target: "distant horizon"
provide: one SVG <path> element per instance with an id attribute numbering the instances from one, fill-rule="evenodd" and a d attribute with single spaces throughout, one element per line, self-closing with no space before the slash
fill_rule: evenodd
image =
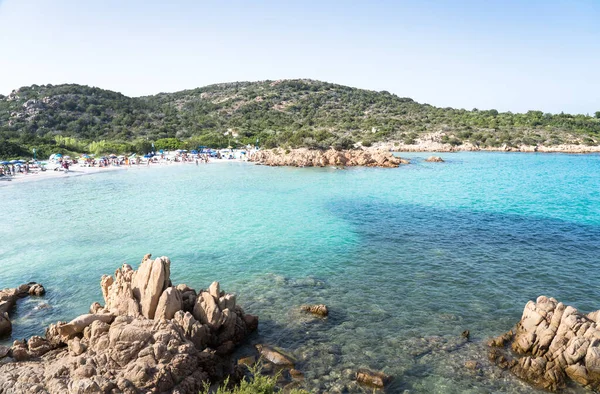
<path id="1" fill-rule="evenodd" d="M 269 81 L 309 80 L 343 86 L 361 90 L 371 91 L 380 93 L 385 91 L 401 98 L 407 98 L 412 100 L 419 104 L 432 106 L 438 108 L 450 108 L 458 110 L 474 111 L 472 110 L 483 111 L 496 110 L 500 113 L 524 114 L 530 111 L 540 111 L 544 113 L 549 113 L 553 115 L 558 115 L 562 113 L 568 115 L 581 115 L 594 117 L 596 113 L 570 113 L 565 111 L 557 112 L 548 112 L 533 108 L 526 111 L 502 111 L 495 108 L 483 108 L 477 107 L 469 108 L 465 108 L 449 106 L 442 106 L 436 105 L 426 102 L 419 101 L 411 97 L 395 93 L 385 89 L 381 90 L 376 90 L 343 84 L 331 81 L 322 80 L 311 78 L 282 78 L 280 79 L 267 79 L 250 81 L 246 80 L 221 82 L 216 82 L 201 86 L 191 87 L 173 91 L 163 91 L 151 94 L 137 95 L 129 95 L 119 91 L 89 84 L 76 83 L 72 82 L 58 83 L 40 83 L 22 86 L 13 89 L 9 92 L 5 94 L 0 92 L 0 94 L 7 96 L 14 91 L 24 87 L 30 87 L 34 85 L 41 86 L 50 85 L 54 86 L 67 85 L 72 85 L 87 86 L 92 88 L 96 88 L 121 94 L 130 98 L 139 98 L 155 96 L 161 94 L 172 94 L 184 91 L 191 90 L 200 89 L 208 86 L 224 84 L 243 83 L 257 83 Z"/>
<path id="2" fill-rule="evenodd" d="M 177 91 L 229 81 L 251 81 L 306 78 L 375 91 L 385 91 L 438 107 L 495 109 L 501 112 L 523 113 L 533 110 L 549 113 L 592 114 L 600 110 L 600 22 L 600 0 L 529 0 L 492 0 L 484 3 L 474 0 L 434 0 L 427 2 L 412 0 L 386 0 L 348 4 L 339 0 L 292 3 L 263 0 L 252 2 L 238 0 L 222 3 L 175 0 L 171 2 L 107 0 L 99 3 L 74 0 L 0 0 L 0 54 L 0 92 L 8 92 L 22 86 L 71 83 L 100 87 L 134 97 Z"/>

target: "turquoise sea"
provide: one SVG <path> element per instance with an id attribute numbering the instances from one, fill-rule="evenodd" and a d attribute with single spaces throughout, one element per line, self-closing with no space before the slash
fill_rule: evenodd
<path id="1" fill-rule="evenodd" d="M 305 387 L 318 392 L 363 392 L 351 382 L 351 374 L 359 367 L 381 370 L 395 377 L 388 393 L 533 392 L 531 388 L 489 364 L 484 341 L 509 329 L 519 320 L 525 303 L 544 293 L 587 312 L 600 308 L 600 155 L 465 153 L 441 154 L 447 163 L 425 163 L 426 153 L 402 154 L 413 159 L 413 164 L 395 169 L 276 168 L 240 163 L 135 168 L 92 175 L 0 186 L 2 206 L 0 233 L 0 289 L 35 280 L 45 285 L 48 294 L 41 299 L 22 299 L 14 315 L 13 339 L 43 333 L 47 324 L 86 313 L 92 301 L 102 301 L 99 280 L 126 262 L 136 267 L 145 253 L 172 258 L 172 281 L 203 289 L 216 279 L 224 290 L 235 293 L 247 312 L 260 315 L 259 333 L 251 338 L 252 343 L 266 343 L 286 349 L 298 359 L 297 368 L 305 372 Z M 305 303 L 326 303 L 332 312 L 327 320 L 313 319 L 297 311 Z M 483 368 L 475 372 L 464 367 L 465 360 L 478 361 Z M 460 335 L 467 328 L 472 340 L 465 344 Z"/>

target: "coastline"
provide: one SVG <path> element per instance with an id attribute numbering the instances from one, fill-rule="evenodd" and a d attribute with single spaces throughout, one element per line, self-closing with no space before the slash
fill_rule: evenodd
<path id="1" fill-rule="evenodd" d="M 71 167 L 70 172 L 48 170 L 43 172 L 38 172 L 27 174 L 19 174 L 9 179 L 4 180 L 0 179 L 0 187 L 23 183 L 45 180 L 56 179 L 61 179 L 95 174 L 114 171 L 134 170 L 140 170 L 167 166 L 176 165 L 195 165 L 194 163 L 172 162 L 168 164 L 161 163 L 153 164 L 149 166 L 145 165 L 136 165 L 128 166 L 124 165 L 120 166 L 96 167 L 81 167 L 77 165 Z M 214 164 L 232 162 L 238 163 L 243 161 L 235 160 L 214 159 L 208 163 L 204 163 L 201 165 L 210 164 Z"/>
<path id="2" fill-rule="evenodd" d="M 365 148 L 367 150 L 382 150 L 396 152 L 439 152 L 443 153 L 462 152 L 507 152 L 530 153 L 557 153 L 580 154 L 596 154 L 600 153 L 600 146 L 593 146 L 570 144 L 566 144 L 547 146 L 542 146 L 523 145 L 516 147 L 512 147 L 505 145 L 498 147 L 481 147 L 468 143 L 454 146 L 450 144 L 433 141 L 421 141 L 420 143 L 414 144 L 406 144 L 398 142 L 391 142 L 375 144 L 371 147 Z"/>

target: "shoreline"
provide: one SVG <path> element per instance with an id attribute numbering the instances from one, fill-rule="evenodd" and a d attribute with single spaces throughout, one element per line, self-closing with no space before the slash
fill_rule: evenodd
<path id="1" fill-rule="evenodd" d="M 67 173 L 61 170 L 60 171 L 48 170 L 44 172 L 40 171 L 28 174 L 19 174 L 9 179 L 0 179 L 0 187 L 16 184 L 26 183 L 44 180 L 57 179 L 62 179 L 90 175 L 107 172 L 128 170 L 133 169 L 138 170 L 169 166 L 172 165 L 195 165 L 195 163 L 173 162 L 168 164 L 162 163 L 156 163 L 149 166 L 144 165 L 96 167 L 81 167 L 77 165 L 73 166 Z M 239 163 L 244 162 L 239 160 L 221 160 L 215 159 L 201 165 L 212 164 L 217 164 L 231 162 Z"/>
<path id="2" fill-rule="evenodd" d="M 479 147 L 468 143 L 455 146 L 434 141 L 424 141 L 417 144 L 406 144 L 395 142 L 380 143 L 373 146 L 362 148 L 368 151 L 375 150 L 385 150 L 393 152 L 422 152 L 443 153 L 466 152 L 502 152 L 525 153 L 554 153 L 577 154 L 600 154 L 600 146 L 593 146 L 570 144 L 565 144 L 549 146 L 541 146 L 524 145 L 516 147 L 510 147 L 505 145 L 498 147 Z"/>

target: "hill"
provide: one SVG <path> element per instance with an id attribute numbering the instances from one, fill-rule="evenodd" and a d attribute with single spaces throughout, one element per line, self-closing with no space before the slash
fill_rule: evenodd
<path id="1" fill-rule="evenodd" d="M 366 146 L 380 142 L 398 141 L 408 145 L 425 134 L 434 133 L 441 142 L 456 145 L 466 142 L 481 147 L 532 145 L 556 145 L 566 143 L 596 145 L 600 143 L 600 111 L 594 117 L 583 115 L 553 114 L 531 111 L 524 114 L 500 113 L 495 110 L 468 110 L 436 107 L 400 97 L 385 91 L 377 92 L 312 80 L 284 80 L 279 81 L 241 82 L 217 84 L 191 90 L 134 98 L 99 88 L 71 84 L 22 87 L 7 96 L 0 95 L 0 157 L 31 155 L 31 149 L 35 147 L 42 157 L 61 148 L 63 152 L 148 152 L 152 145 L 169 149 L 202 145 L 218 147 L 259 143 L 261 147 L 347 148 L 359 142 Z"/>

